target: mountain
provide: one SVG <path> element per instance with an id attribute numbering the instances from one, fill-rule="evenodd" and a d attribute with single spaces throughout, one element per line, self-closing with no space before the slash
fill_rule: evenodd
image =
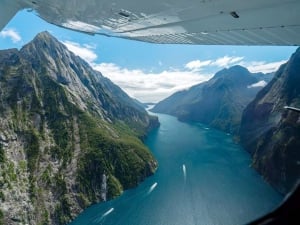
<path id="1" fill-rule="evenodd" d="M 275 72 L 268 73 L 264 73 L 260 72 L 258 73 L 253 73 L 253 76 L 260 81 L 266 81 L 264 82 L 268 83 L 273 79 Z"/>
<path id="2" fill-rule="evenodd" d="M 95 71 L 85 62 L 80 57 L 76 56 L 47 32 L 43 32 L 37 35 L 34 39 L 20 50 L 12 49 L 0 51 L 0 224 L 67 224 L 85 208 L 94 203 L 108 200 L 120 195 L 123 190 L 134 187 L 146 177 L 154 173 L 157 167 L 157 163 L 150 152 L 141 141 L 150 129 L 159 125 L 157 118 L 147 114 L 145 110 L 120 89 L 100 73 Z"/>
<path id="3" fill-rule="evenodd" d="M 300 51 L 299 47 L 286 64 L 282 65 L 276 73 L 272 81 L 258 93 L 256 97 L 246 108 L 243 113 L 240 131 L 240 139 L 243 146 L 253 156 L 253 167 L 257 169 L 269 183 L 271 183 L 276 189 L 282 193 L 287 193 L 292 187 L 300 176 L 300 118 L 299 113 L 284 109 L 284 106 L 289 106 L 300 107 L 300 76 L 299 72 L 300 64 Z"/>
<path id="4" fill-rule="evenodd" d="M 255 96 L 257 92 L 261 89 L 261 85 L 255 86 L 263 78 L 264 74 L 251 74 L 246 68 L 239 66 L 234 66 L 228 69 L 224 69 L 216 73 L 213 78 L 206 82 L 194 86 L 187 90 L 177 92 L 164 100 L 158 103 L 151 111 L 159 113 L 165 113 L 173 115 L 179 119 L 185 121 L 197 121 L 222 130 L 227 132 L 236 134 L 238 132 L 242 111 Z"/>

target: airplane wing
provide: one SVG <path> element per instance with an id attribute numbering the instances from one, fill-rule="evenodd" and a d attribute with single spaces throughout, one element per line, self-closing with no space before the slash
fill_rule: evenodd
<path id="1" fill-rule="evenodd" d="M 196 44 L 209 45 L 300 45 L 300 0 L 294 0 L 180 0 L 70 0 L 66 1 L 56 0 L 2 0 L 0 11 L 0 30 L 4 27 L 15 13 L 21 9 L 28 9 L 33 11 L 39 16 L 50 23 L 63 27 L 91 34 L 98 34 L 135 40 L 156 43 Z"/>

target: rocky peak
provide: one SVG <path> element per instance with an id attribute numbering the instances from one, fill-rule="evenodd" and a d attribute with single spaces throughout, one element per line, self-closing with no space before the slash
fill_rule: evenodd
<path id="1" fill-rule="evenodd" d="M 260 88 L 248 88 L 248 86 L 258 82 L 258 79 L 244 67 L 238 65 L 217 72 L 213 78 L 206 82 L 197 85 L 184 92 L 177 92 L 165 100 L 158 103 L 152 110 L 156 112 L 168 113 L 177 116 L 180 120 L 198 121 L 234 134 L 236 134 L 238 130 L 242 112 L 246 106 L 255 96 L 259 89 Z"/>
<path id="2" fill-rule="evenodd" d="M 33 42 L 39 40 L 50 40 L 54 41 L 52 40 L 58 40 L 47 31 L 43 31 L 43 32 L 38 33 L 33 40 Z"/>
<path id="3" fill-rule="evenodd" d="M 248 69 L 239 65 L 224 69 L 216 73 L 212 80 L 222 82 L 222 83 L 226 82 L 228 84 L 226 85 L 237 86 L 242 86 L 247 87 L 247 85 L 250 85 L 257 82 L 258 81 L 256 77 L 248 71 Z"/>
<path id="4" fill-rule="evenodd" d="M 148 129 L 158 124 L 157 118 L 151 116 L 117 86 L 92 68 L 80 58 L 72 53 L 62 44 L 47 32 L 42 32 L 20 50 L 14 49 L 0 51 L 0 205 L 0 224 L 48 224 L 59 225 L 66 224 L 85 208 L 93 203 L 107 200 L 116 197 L 125 189 L 135 186 L 147 176 L 152 174 L 157 166 L 156 162 L 149 150 L 142 144 L 141 138 L 146 134 Z"/>
<path id="5" fill-rule="evenodd" d="M 47 53 L 53 57 L 58 57 L 59 55 L 58 53 L 62 54 L 66 51 L 68 52 L 66 47 L 61 43 L 47 31 L 45 31 L 36 35 L 34 39 L 23 47 L 20 51 L 24 54 L 28 53 L 35 54 L 43 53 L 41 52 Z"/>
<path id="6" fill-rule="evenodd" d="M 98 105 L 93 110 L 106 120 L 111 121 L 117 118 L 120 119 L 126 119 L 135 117 L 135 120 L 142 122 L 147 126 L 149 122 L 147 118 L 145 110 L 137 104 L 124 92 L 118 87 L 112 83 L 109 79 L 104 77 L 101 73 L 92 69 L 84 60 L 70 52 L 67 48 L 48 32 L 42 32 L 35 37 L 31 42 L 26 45 L 20 50 L 20 54 L 31 64 L 30 66 L 41 76 L 49 76 L 54 80 L 62 85 L 72 93 L 69 97 L 71 98 L 74 103 L 79 104 L 80 108 L 85 110 L 92 105 Z"/>
<path id="7" fill-rule="evenodd" d="M 214 75 L 215 78 L 226 76 L 239 76 L 248 75 L 250 73 L 247 68 L 243 67 L 239 65 L 234 65 L 236 66 L 233 66 L 229 68 L 225 68 L 221 70 Z"/>

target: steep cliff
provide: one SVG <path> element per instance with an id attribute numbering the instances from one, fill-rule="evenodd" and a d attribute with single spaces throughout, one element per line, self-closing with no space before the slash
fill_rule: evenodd
<path id="1" fill-rule="evenodd" d="M 300 49 L 298 49 L 291 57 L 287 63 L 281 66 L 270 83 L 258 93 L 256 97 L 247 107 L 243 113 L 240 132 L 241 142 L 247 151 L 249 151 L 253 158 L 253 165 L 263 176 L 271 184 L 279 191 L 286 194 L 300 177 L 300 114 L 296 112 L 284 109 L 284 105 L 300 107 Z"/>
<path id="2" fill-rule="evenodd" d="M 65 46 L 59 42 L 46 31 L 37 35 L 34 40 L 23 47 L 20 51 L 13 49 L 0 51 L 0 224 L 66 224 L 85 208 L 91 204 L 116 197 L 125 189 L 133 187 L 155 171 L 157 164 L 151 153 L 143 144 L 140 139 L 146 135 L 147 130 L 158 125 L 157 118 L 149 116 L 143 108 L 137 104 L 118 87 L 100 73 L 95 71 L 84 61 L 67 50 Z"/>
<path id="3" fill-rule="evenodd" d="M 263 78 L 265 74 L 251 74 L 246 68 L 239 66 L 235 66 L 228 69 L 224 69 L 215 74 L 213 78 L 208 81 L 192 87 L 188 90 L 178 92 L 157 104 L 151 111 L 170 114 L 175 116 L 184 121 L 197 121 L 222 130 L 235 134 L 238 132 L 241 116 L 243 110 L 261 88 L 253 85 L 259 81 L 259 77 Z"/>

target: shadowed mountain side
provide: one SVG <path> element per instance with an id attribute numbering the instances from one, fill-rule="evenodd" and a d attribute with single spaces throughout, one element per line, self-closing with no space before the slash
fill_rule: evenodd
<path id="1" fill-rule="evenodd" d="M 282 193 L 286 193 L 291 190 L 296 181 L 300 178 L 300 130 L 299 113 L 285 109 L 284 106 L 289 106 L 300 107 L 300 49 L 298 49 L 291 57 L 287 63 L 281 66 L 270 83 L 258 93 L 256 97 L 247 107 L 243 113 L 241 124 L 240 135 L 241 142 L 247 151 L 249 151 L 253 158 L 253 165 L 264 177 L 267 181 L 273 185 L 276 189 Z"/>

